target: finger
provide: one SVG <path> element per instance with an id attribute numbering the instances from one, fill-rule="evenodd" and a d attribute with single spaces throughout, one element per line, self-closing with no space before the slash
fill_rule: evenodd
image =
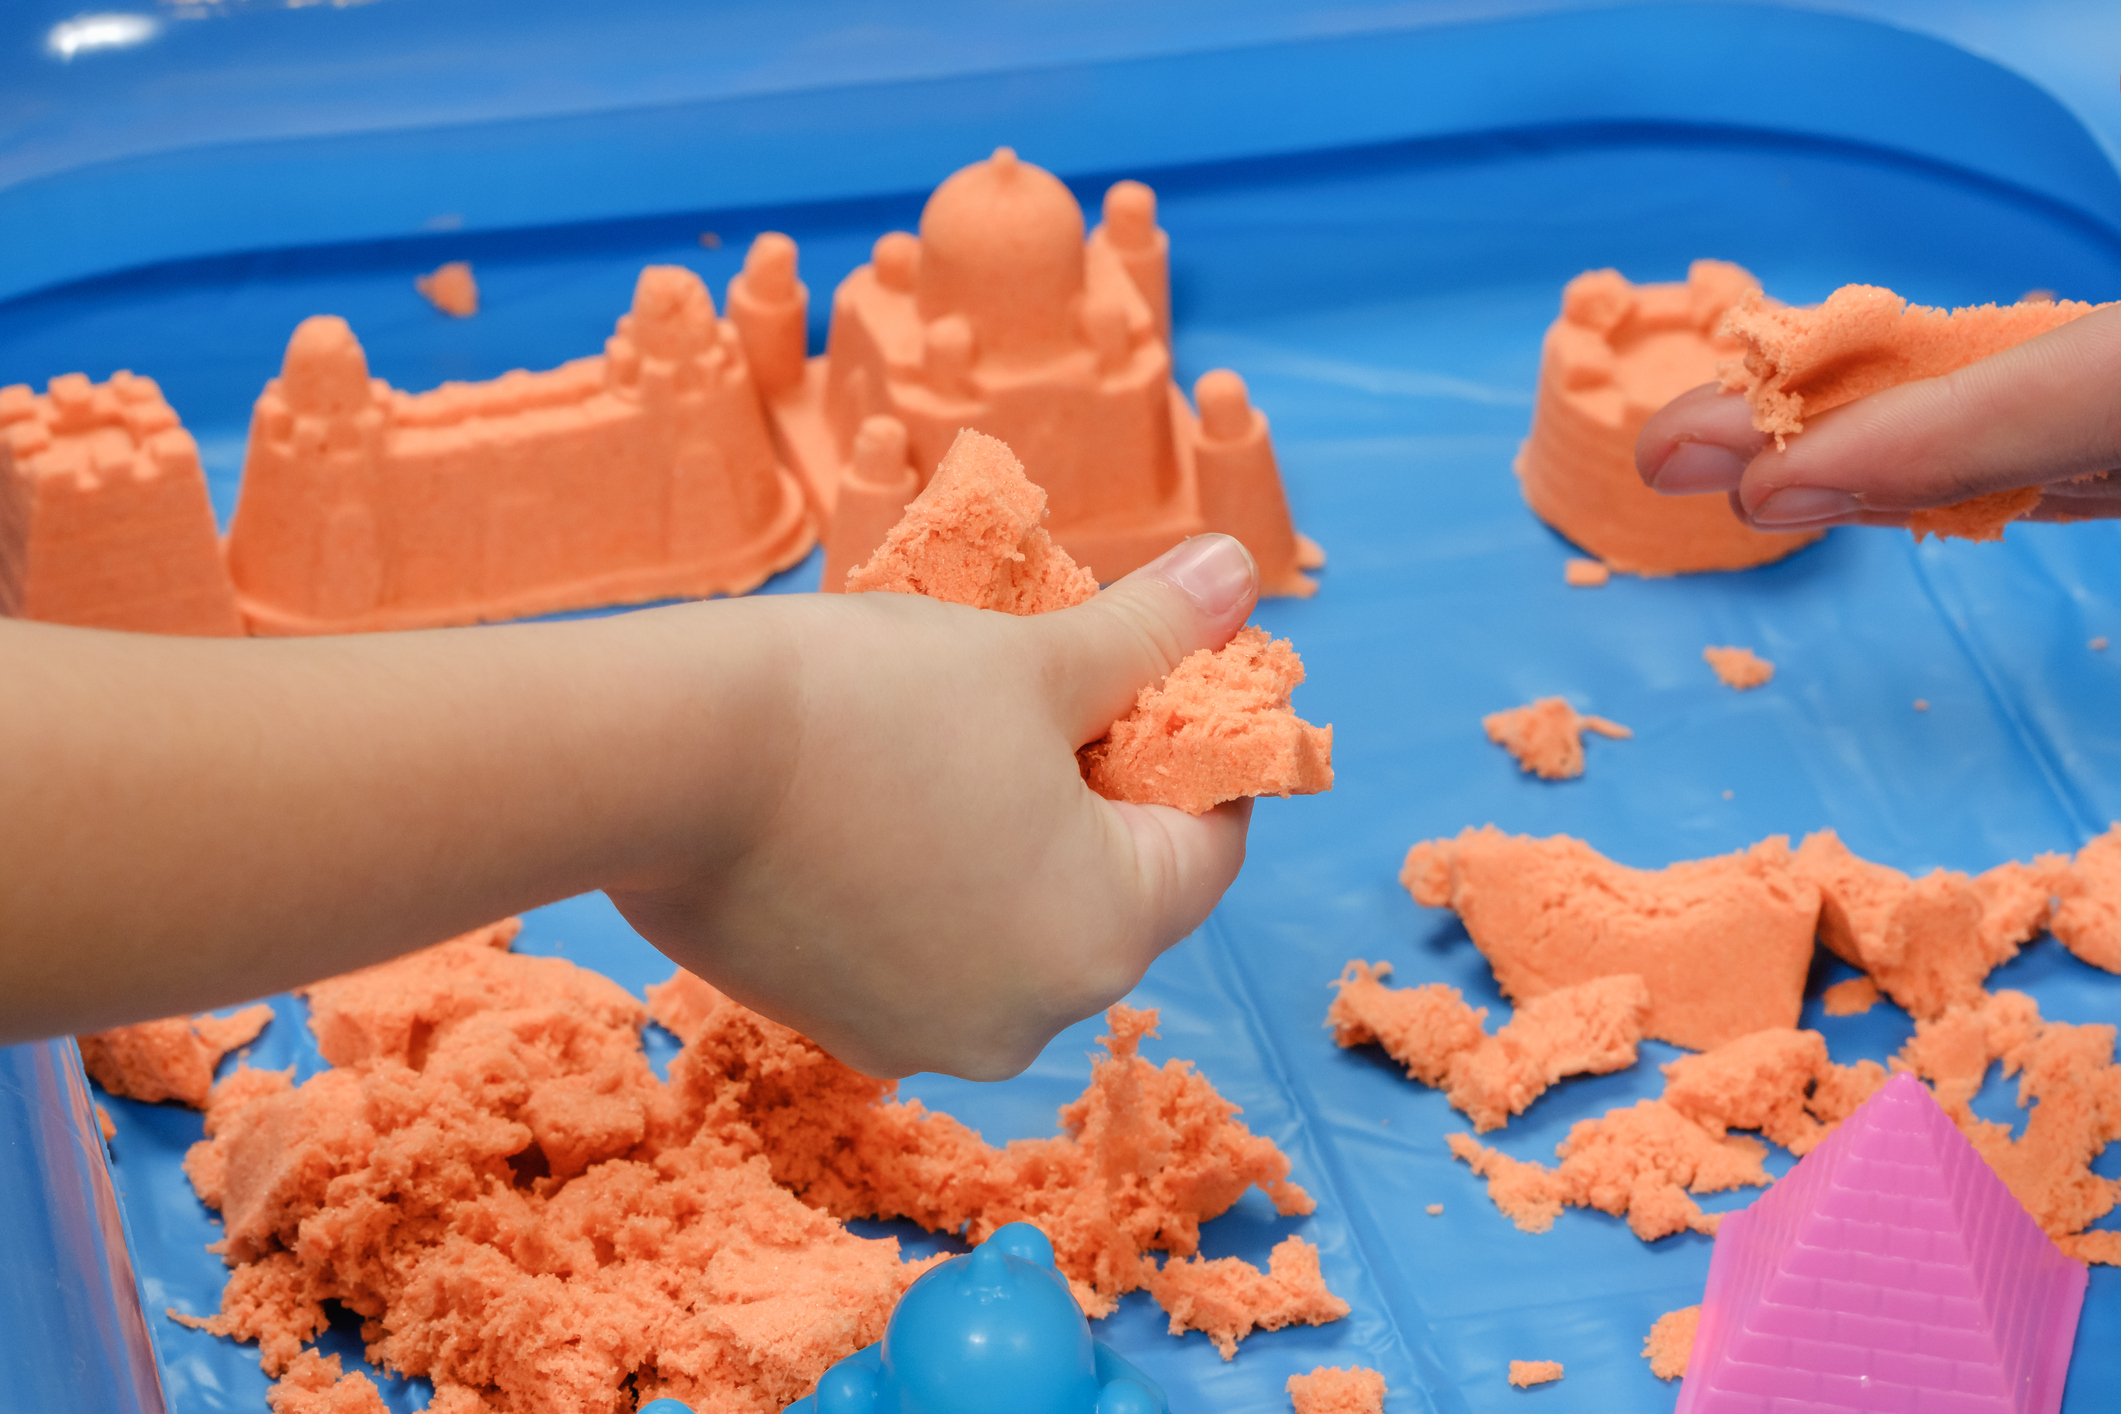
<path id="1" fill-rule="evenodd" d="M 2092 519 L 2121 518 L 2121 472 L 2109 472 L 2101 475 L 2051 484 L 2043 488 L 2042 499 L 2028 518 L 2041 521 L 2064 522 Z"/>
<path id="2" fill-rule="evenodd" d="M 1244 623 L 1258 597 L 1258 568 L 1242 543 L 1225 534 L 1194 536 L 1077 607 L 1026 621 L 1045 640 L 1044 650 L 1055 690 L 1058 719 L 1077 746 L 1097 738 L 1131 707 L 1140 688 L 1160 682 L 1180 660 L 1196 650 L 1221 647 Z"/>
<path id="3" fill-rule="evenodd" d="M 1236 877 L 1245 859 L 1247 831 L 1253 802 L 1248 798 L 1224 803 L 1195 818 L 1169 806 L 1110 804 L 1120 816 L 1133 851 L 1141 952 L 1136 961 L 1141 969 L 1201 925 Z"/>
<path id="4" fill-rule="evenodd" d="M 1738 492 L 1748 520 L 1760 528 L 1789 529 L 1851 520 L 1860 512 L 1901 512 L 1947 505 L 1992 492 L 2057 482 L 2121 465 L 2121 307 L 2100 310 L 1947 375 L 1899 385 L 1820 415 L 1780 451 L 1769 446 L 1749 464 Z"/>
<path id="5" fill-rule="evenodd" d="M 1684 393 L 1650 416 L 1638 437 L 1635 452 L 1637 469 L 1645 483 L 1661 494 L 1683 495 L 1736 492 L 1745 469 L 1769 439 L 1753 427 L 1750 405 L 1740 394 L 1724 392 L 1718 383 L 1709 383 Z"/>

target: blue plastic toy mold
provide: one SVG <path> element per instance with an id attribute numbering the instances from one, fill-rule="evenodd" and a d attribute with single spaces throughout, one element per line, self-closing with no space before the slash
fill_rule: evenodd
<path id="1" fill-rule="evenodd" d="M 1090 1333 L 1089 1324 L 1057 1268 L 1051 1243 L 1035 1225 L 1018 1221 L 1002 1227 L 971 1253 L 944 1261 L 917 1279 L 901 1297 L 882 1340 L 838 1362 L 822 1377 L 815 1393 L 789 1406 L 790 1414 L 1118 1414 L 1169 1414 L 1160 1386 Z"/>

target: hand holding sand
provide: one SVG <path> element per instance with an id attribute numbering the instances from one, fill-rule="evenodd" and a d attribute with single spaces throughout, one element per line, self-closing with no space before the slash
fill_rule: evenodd
<path id="1" fill-rule="evenodd" d="M 1760 429 L 1748 399 L 1712 383 L 1683 394 L 1651 417 L 1637 441 L 1637 467 L 1646 483 L 1666 495 L 1727 493 L 1739 518 L 1758 528 L 1784 530 L 1859 523 L 1926 529 L 1924 512 L 2034 489 L 2025 518 L 2051 521 L 2121 516 L 2121 411 L 2121 308 L 2105 307 L 1948 373 L 1903 382 L 1804 418 L 1801 434 L 1781 436 Z"/>

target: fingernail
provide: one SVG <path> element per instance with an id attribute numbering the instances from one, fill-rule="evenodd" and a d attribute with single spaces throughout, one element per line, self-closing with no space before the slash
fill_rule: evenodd
<path id="1" fill-rule="evenodd" d="M 1685 495 L 1726 492 L 1737 488 L 1747 465 L 1746 460 L 1728 449 L 1711 443 L 1683 442 L 1675 447 L 1651 480 L 1651 487 L 1660 494 Z"/>
<path id="2" fill-rule="evenodd" d="M 1186 539 L 1144 568 L 1143 572 L 1166 580 L 1188 596 L 1199 611 L 1211 618 L 1220 618 L 1255 596 L 1259 574 L 1251 554 L 1241 542 L 1228 535 L 1210 533 Z"/>
<path id="3" fill-rule="evenodd" d="M 1830 520 L 1854 514 L 1861 509 L 1857 498 L 1845 491 L 1815 487 L 1787 487 L 1773 493 L 1751 512 L 1751 518 L 1757 526 L 1795 526 Z"/>

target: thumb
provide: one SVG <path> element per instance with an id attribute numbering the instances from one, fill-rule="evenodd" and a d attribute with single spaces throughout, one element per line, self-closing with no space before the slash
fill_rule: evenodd
<path id="1" fill-rule="evenodd" d="M 1187 654 L 1222 646 L 1243 625 L 1258 597 L 1259 577 L 1254 559 L 1239 540 L 1221 533 L 1191 537 L 1075 608 L 1029 620 L 1044 638 L 1059 723 L 1077 746 L 1096 739 L 1131 707 L 1140 688 L 1160 682 Z"/>

